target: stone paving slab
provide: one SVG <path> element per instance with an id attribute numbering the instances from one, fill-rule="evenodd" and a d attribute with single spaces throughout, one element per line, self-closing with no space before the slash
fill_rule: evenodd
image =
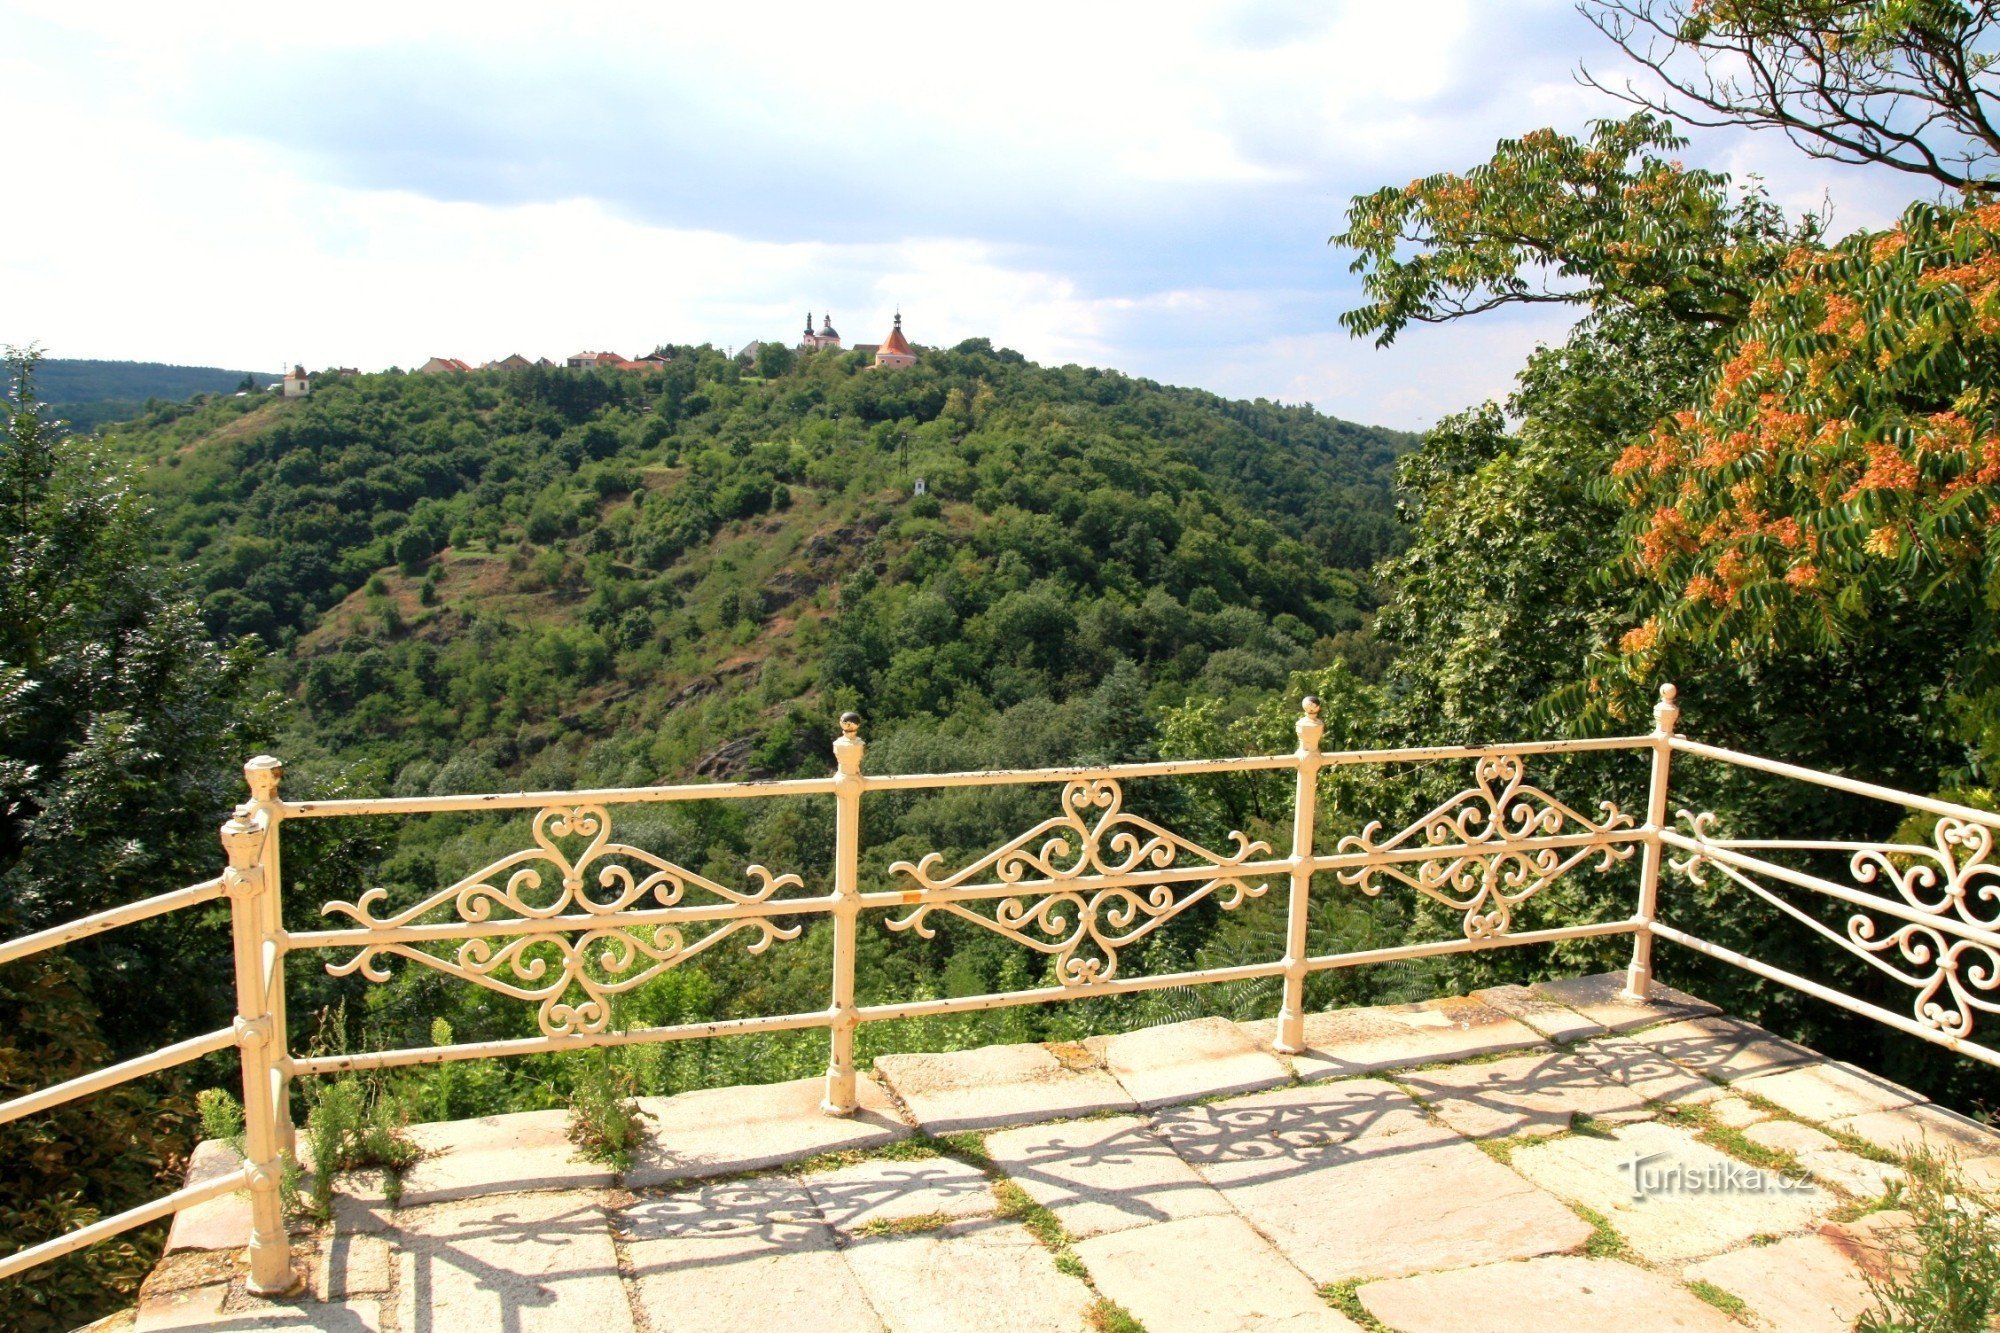
<path id="1" fill-rule="evenodd" d="M 1964 1159 L 2000 1154 L 2000 1134 L 1972 1119 L 1943 1107 L 1921 1104 L 1841 1118 L 1831 1123 L 1833 1128 L 1852 1134 L 1879 1148 L 1902 1154 L 1926 1145 L 1935 1152 L 1953 1153 Z"/>
<path id="2" fill-rule="evenodd" d="M 1564 1005 L 1538 995 L 1527 985 L 1505 985 L 1472 991 L 1472 997 L 1516 1019 L 1555 1041 L 1566 1043 L 1604 1034 L 1606 1030 L 1603 1025 Z"/>
<path id="3" fill-rule="evenodd" d="M 1837 1148 L 1838 1142 L 1819 1130 L 1797 1121 L 1773 1120 L 1751 1126 L 1743 1131 L 1743 1137 L 1750 1142 L 1773 1151 L 1798 1155 Z"/>
<path id="4" fill-rule="evenodd" d="M 1919 1104 L 1926 1099 L 1883 1078 L 1842 1062 L 1824 1061 L 1742 1078 L 1732 1085 L 1736 1091 L 1760 1096 L 1799 1118 L 1823 1122 Z"/>
<path id="5" fill-rule="evenodd" d="M 1806 1229 L 1835 1205 L 1835 1199 L 1819 1187 L 1746 1165 L 1700 1142 L 1687 1130 L 1645 1121 L 1597 1134 L 1582 1134 L 1518 1149 L 1511 1157 L 1513 1167 L 1530 1181 L 1603 1215 L 1640 1256 L 1655 1263 L 1674 1263 L 1706 1257 L 1762 1234 L 1780 1234 Z"/>
<path id="6" fill-rule="evenodd" d="M 997 1166 L 1036 1202 L 1050 1210 L 1072 1236 L 1083 1238 L 1164 1221 L 1230 1212 L 1222 1195 L 1207 1183 L 1144 1121 L 1133 1117 L 1112 1117 L 1003 1131 L 987 1136 L 984 1148 Z"/>
<path id="7" fill-rule="evenodd" d="M 580 1157 L 569 1139 L 570 1115 L 565 1109 L 504 1114 L 476 1119 L 411 1125 L 407 1134 L 426 1155 L 405 1172 L 399 1207 L 408 1208 L 499 1193 L 517 1193 L 537 1190 L 603 1188 L 615 1183 L 616 1175 L 609 1167 Z"/>
<path id="8" fill-rule="evenodd" d="M 1576 1056 L 1646 1101 L 1672 1107 L 1711 1103 L 1723 1097 L 1726 1089 L 1666 1058 L 1662 1053 L 1626 1035 L 1611 1035 L 1582 1043 L 1575 1048 Z"/>
<path id="9" fill-rule="evenodd" d="M 1394 1276 L 1445 1266 L 1520 1258 L 1575 1248 L 1591 1235 L 1587 1225 L 1559 1201 L 1493 1160 L 1463 1137 L 1428 1120 L 1405 1093 L 1381 1080 L 1357 1079 L 1333 1084 L 1291 1088 L 1157 1114 L 1154 1122 L 1178 1153 L 1316 1284 L 1370 1276 Z"/>
<path id="10" fill-rule="evenodd" d="M 1708 1112 L 1718 1124 L 1731 1128 L 1743 1128 L 1772 1118 L 1771 1112 L 1733 1094 L 1726 1094 L 1708 1104 Z"/>
<path id="11" fill-rule="evenodd" d="M 700 1185 L 641 1200 L 615 1215 L 631 1276 L 633 1300 L 652 1333 L 686 1330 L 695 1333 L 769 1329 L 851 1331 L 879 1330 L 883 1324 L 838 1248 L 833 1232 L 819 1219 L 812 1199 L 800 1183 L 779 1176 L 728 1183 Z"/>
<path id="12" fill-rule="evenodd" d="M 1001 1326 L 1013 1333 L 1074 1333 L 1084 1327 L 1093 1298 L 1088 1286 L 1056 1269 L 1051 1253 L 1019 1224 L 991 1220 L 955 1222 L 933 1231 L 863 1237 L 850 1242 L 844 1256 L 875 1308 L 895 1333 L 961 1333 L 965 1330 Z"/>
<path id="13" fill-rule="evenodd" d="M 837 1231 L 852 1234 L 874 1225 L 931 1217 L 954 1219 L 991 1215 L 998 1206 L 988 1177 L 980 1168 L 955 1158 L 935 1157 L 917 1160 L 878 1160 L 805 1176 L 802 1181 L 821 1217 Z"/>
<path id="14" fill-rule="evenodd" d="M 1536 983 L 1531 989 L 1538 998 L 1570 1007 L 1612 1032 L 1623 1032 L 1668 1020 L 1720 1014 L 1718 1007 L 1656 981 L 1652 983 L 1648 999 L 1639 1002 L 1625 995 L 1626 974 L 1622 971 Z"/>
<path id="15" fill-rule="evenodd" d="M 606 1214 L 594 1192 L 541 1192 L 494 1196 L 398 1212 L 398 1320 L 402 1333 L 442 1333 L 462 1329 L 504 1329 L 511 1333 L 569 1333 L 582 1328 L 594 1333 L 631 1333 L 634 1327 Z"/>
<path id="16" fill-rule="evenodd" d="M 942 1054 L 902 1054 L 877 1057 L 874 1069 L 909 1110 L 920 1128 L 932 1134 L 996 1128 L 1109 1111 L 1132 1111 L 1138 1108 L 1132 1096 L 1101 1068 L 1070 1068 L 1042 1045 L 1026 1044 L 988 1047 Z"/>
<path id="17" fill-rule="evenodd" d="M 1356 1295 L 1369 1313 L 1400 1333 L 1462 1333 L 1475 1327 L 1482 1333 L 1547 1333 L 1550 1329 L 1639 1328 L 1690 1333 L 1741 1333 L 1741 1326 L 1662 1275 L 1616 1261 L 1559 1256 L 1431 1273 L 1362 1285 Z"/>
<path id="18" fill-rule="evenodd" d="M 1686 1280 L 1707 1282 L 1742 1299 L 1752 1314 L 1784 1333 L 1849 1333 L 1858 1317 L 1873 1304 L 1869 1289 L 1860 1269 L 1827 1237 L 1818 1233 L 1785 1238 L 1769 1245 L 1733 1251 L 1688 1267 L 1683 1274 Z"/>
<path id="19" fill-rule="evenodd" d="M 1723 1014 L 1670 1023 L 1633 1034 L 1629 1039 L 1653 1049 L 1671 1061 L 1724 1083 L 1748 1076 L 1815 1063 L 1823 1058 L 1808 1048 L 1779 1038 L 1758 1026 Z"/>
<path id="20" fill-rule="evenodd" d="M 1292 1082 L 1289 1070 L 1226 1018 L 1212 1017 L 1086 1039 L 1084 1046 L 1098 1056 L 1108 1071 L 1144 1110 L 1212 1096 L 1258 1091 Z"/>
<path id="21" fill-rule="evenodd" d="M 163 1253 L 189 1249 L 215 1250 L 244 1248 L 249 1242 L 252 1218 L 250 1196 L 246 1189 L 198 1204 L 175 1213 Z M 218 1140 L 207 1140 L 197 1145 L 191 1155 L 184 1182 L 190 1188 L 242 1170 L 243 1158 L 235 1148 Z"/>
<path id="22" fill-rule="evenodd" d="M 1796 1121 L 1772 1120 L 1750 1126 L 1743 1134 L 1748 1141 L 1768 1149 L 1793 1154 L 1801 1166 L 1816 1179 L 1864 1200 L 1881 1196 L 1902 1173 L 1895 1168 L 1841 1149 L 1837 1141 L 1819 1130 Z"/>
<path id="23" fill-rule="evenodd" d="M 1477 999 L 1453 998 L 1410 1005 L 1344 1009 L 1304 1016 L 1305 1051 L 1289 1057 L 1300 1079 L 1309 1080 L 1343 1077 L 1445 1061 L 1452 1061 L 1547 1046 L 1542 1034 Z M 1267 1047 L 1276 1036 L 1276 1020 L 1261 1020 L 1240 1025 L 1249 1037 Z"/>
<path id="24" fill-rule="evenodd" d="M 1074 1246 L 1099 1291 L 1131 1313 L 1151 1333 L 1208 1333 L 1212 1330 L 1294 1329 L 1355 1330 L 1357 1326 L 1325 1305 L 1311 1282 L 1241 1218 L 1233 1215 L 1197 1217 L 1115 1232 L 1079 1242 Z"/>
<path id="25" fill-rule="evenodd" d="M 1642 1096 L 1600 1072 L 1591 1062 L 1572 1054 L 1550 1051 L 1487 1062 L 1447 1066 L 1403 1074 L 1396 1080 L 1425 1104 L 1450 1127 L 1471 1138 L 1496 1138 L 1520 1134 L 1547 1135 L 1567 1131 L 1578 1113 L 1602 1120 L 1646 1119 L 1651 1113 Z"/>
<path id="26" fill-rule="evenodd" d="M 309 1289 L 316 1300 L 324 1301 L 341 1300 L 359 1296 L 379 1296 L 390 1292 L 393 1264 L 389 1241 L 380 1235 L 344 1235 L 336 1234 L 322 1246 L 309 1280 Z"/>
<path id="27" fill-rule="evenodd" d="M 849 1117 L 829 1116 L 820 1109 L 825 1083 L 820 1079 L 698 1090 L 666 1098 L 642 1097 L 636 1100 L 645 1119 L 645 1137 L 622 1181 L 629 1188 L 647 1188 L 675 1181 L 766 1169 L 829 1152 L 880 1147 L 911 1133 L 883 1090 L 869 1078 L 857 1079 L 858 1111 Z"/>

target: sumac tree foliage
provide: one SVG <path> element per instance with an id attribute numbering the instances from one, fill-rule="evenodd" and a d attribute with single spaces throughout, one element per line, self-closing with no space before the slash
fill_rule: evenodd
<path id="1" fill-rule="evenodd" d="M 1734 190 L 1720 173 L 1689 169 L 1663 155 L 1686 146 L 1663 119 L 1643 113 L 1627 119 L 1598 121 L 1586 140 L 1545 128 L 1499 143 L 1491 160 L 1462 173 L 1440 173 L 1354 199 L 1344 229 L 1331 242 L 1357 251 L 1350 270 L 1362 274 L 1366 302 L 1339 317 L 1350 333 L 1387 345 L 1411 322 L 1444 322 L 1515 304 L 1559 304 L 1596 309 L 1624 307 L 1710 328 L 1726 328 L 1746 310 L 1751 291 L 1777 267 L 1787 242 L 1816 234 L 1816 219 L 1790 223 L 1760 190 Z"/>
<path id="2" fill-rule="evenodd" d="M 1643 619 L 1620 639 L 1627 676 L 1644 678 L 1690 650 L 1750 659 L 1829 649 L 1877 634 L 1883 621 L 1915 614 L 1931 628 L 1929 655 L 1957 696 L 1986 775 L 1992 770 L 1995 734 L 1980 703 L 1993 684 L 2000 559 L 1991 534 L 2000 512 L 2000 205 L 1948 208 L 1918 204 L 1889 232 L 1856 234 L 1831 249 L 1800 248 L 1755 303 L 1693 405 L 1664 417 L 1643 439 L 1626 446 L 1612 469 L 1613 491 L 1627 508 L 1628 567 L 1642 593 Z"/>

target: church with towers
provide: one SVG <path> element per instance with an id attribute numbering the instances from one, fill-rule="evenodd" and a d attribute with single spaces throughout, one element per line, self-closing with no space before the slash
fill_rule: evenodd
<path id="1" fill-rule="evenodd" d="M 916 354 L 902 331 L 900 310 L 897 310 L 891 332 L 881 344 L 858 344 L 853 350 L 873 355 L 870 369 L 893 369 L 906 368 L 915 364 Z M 809 352 L 823 349 L 837 351 L 842 347 L 841 337 L 831 324 L 830 312 L 822 314 L 819 328 L 815 330 L 812 315 L 808 312 L 799 351 Z"/>

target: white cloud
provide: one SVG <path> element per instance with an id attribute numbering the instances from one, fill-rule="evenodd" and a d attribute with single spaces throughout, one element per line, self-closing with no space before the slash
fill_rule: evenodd
<path id="1" fill-rule="evenodd" d="M 1352 192 L 1482 160 L 1500 135 L 1618 112 L 1568 77 L 1577 55 L 1602 46 L 1562 0 L 1490 6 L 1472 0 L 1021 3 L 1003 11 L 921 6 L 878 26 L 853 9 L 816 3 L 635 8 L 357 3 L 331 22 L 258 6 L 10 5 L 0 0 L 0 118 L 17 127 L 11 177 L 39 187 L 0 215 L 1 340 L 41 339 L 56 353 L 273 368 L 283 363 L 409 365 L 435 353 L 476 358 L 788 335 L 806 309 L 831 309 L 850 341 L 875 341 L 900 303 L 914 338 L 939 345 L 982 334 L 1042 361 L 1079 361 L 1248 396 L 1303 400 L 1356 419 L 1411 426 L 1505 390 L 1524 353 L 1560 322 L 1500 316 L 1445 330 L 1413 330 L 1386 353 L 1344 338 L 1333 320 L 1355 297 L 1343 257 L 1324 246 Z M 1694 160 L 1764 173 L 1787 204 L 1811 207 L 1830 182 L 1847 226 L 1884 221 L 1912 191 L 1883 175 L 1829 171 L 1774 140 L 1704 140 Z"/>

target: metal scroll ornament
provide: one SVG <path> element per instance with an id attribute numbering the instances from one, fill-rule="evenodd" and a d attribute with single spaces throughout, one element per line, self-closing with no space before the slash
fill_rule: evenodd
<path id="1" fill-rule="evenodd" d="M 1385 876 L 1463 914 L 1463 932 L 1468 939 L 1490 939 L 1508 934 L 1517 907 L 1593 855 L 1600 873 L 1631 857 L 1634 845 L 1629 841 L 1550 845 L 1534 841 L 1566 834 L 1607 835 L 1634 823 L 1610 801 L 1599 802 L 1600 819 L 1594 821 L 1525 781 L 1522 758 L 1503 753 L 1478 759 L 1474 786 L 1461 791 L 1387 840 L 1378 840 L 1383 827 L 1379 820 L 1338 842 L 1340 854 L 1386 855 L 1422 848 L 1450 849 L 1439 855 L 1389 860 L 1338 871 L 1337 878 L 1373 897 L 1381 893 Z"/>
<path id="2" fill-rule="evenodd" d="M 1700 884 L 1708 868 L 1716 869 L 1821 935 L 1914 990 L 1912 1015 L 1925 1026 L 1954 1037 L 1969 1037 L 1977 1013 L 2000 1013 L 2000 949 L 1989 941 L 1959 933 L 1966 928 L 1989 934 L 2000 930 L 2000 866 L 1993 863 L 1993 832 L 1988 826 L 1947 816 L 1938 820 L 1930 844 L 1864 843 L 1839 845 L 1850 853 L 1849 870 L 1858 885 L 1878 885 L 1885 879 L 1903 905 L 1935 921 L 1903 921 L 1888 928 L 1864 907 L 1848 917 L 1843 932 L 1834 930 L 1737 867 L 1694 853 L 1673 864 Z M 1732 842 L 1710 838 L 1714 814 L 1681 812 L 1695 840 L 1729 848 Z M 1762 849 L 1824 850 L 1827 844 L 1760 841 L 1753 846 Z"/>
<path id="3" fill-rule="evenodd" d="M 747 867 L 753 889 L 734 890 L 636 847 L 610 841 L 610 818 L 602 805 L 544 807 L 532 820 L 533 847 L 512 853 L 398 913 L 377 916 L 387 890 L 372 887 L 352 903 L 327 903 L 322 913 L 345 915 L 366 930 L 389 930 L 421 923 L 425 917 L 448 907 L 468 929 L 453 954 L 436 954 L 405 940 L 366 944 L 347 960 L 327 966 L 333 976 L 359 974 L 373 982 L 386 982 L 385 957 L 399 956 L 514 998 L 538 1003 L 538 1025 L 550 1037 L 601 1033 L 611 1025 L 610 996 L 628 991 L 739 933 L 750 932 L 749 953 L 761 953 L 774 941 L 795 939 L 800 932 L 763 917 L 728 919 L 691 942 L 677 923 L 621 921 L 619 914 L 680 906 L 691 887 L 734 905 L 764 902 L 780 889 L 801 884 L 797 875 L 774 876 L 761 865 Z M 489 923 L 510 925 L 504 936 L 479 936 L 476 927 Z M 572 855 L 563 848 L 579 839 L 585 844 Z M 578 915 L 603 921 L 579 924 Z M 521 930 L 523 922 L 547 925 Z"/>
<path id="4" fill-rule="evenodd" d="M 1062 814 L 1039 824 L 954 873 L 939 875 L 942 857 L 933 851 L 915 863 L 896 862 L 889 871 L 913 879 L 923 890 L 943 894 L 886 923 L 890 930 L 912 930 L 925 939 L 935 935 L 929 916 L 937 910 L 958 916 L 1054 958 L 1056 974 L 1061 985 L 1079 987 L 1108 981 L 1117 974 L 1119 952 L 1202 900 L 1215 895 L 1222 910 L 1234 910 L 1247 898 L 1263 895 L 1267 887 L 1224 872 L 1271 848 L 1232 831 L 1235 853 L 1223 856 L 1122 808 L 1122 791 L 1115 779 L 1086 778 L 1069 781 L 1061 793 Z M 997 898 L 991 917 L 948 895 L 989 877 L 999 885 L 1030 882 L 1045 893 Z M 1103 882 L 1137 874 L 1172 871 L 1175 878 L 1132 884 Z"/>

